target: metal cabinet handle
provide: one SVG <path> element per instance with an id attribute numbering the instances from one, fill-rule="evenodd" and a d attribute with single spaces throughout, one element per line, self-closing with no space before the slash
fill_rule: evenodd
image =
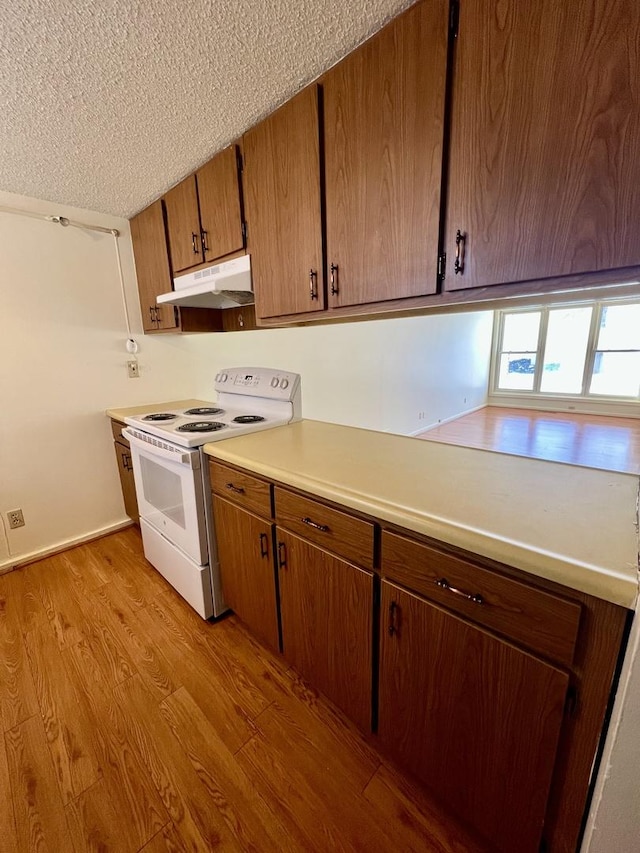
<path id="1" fill-rule="evenodd" d="M 233 491 L 234 493 L 241 494 L 245 494 L 245 490 L 244 488 L 235 486 L 233 483 L 227 483 L 226 486 L 227 489 Z"/>
<path id="2" fill-rule="evenodd" d="M 198 247 L 197 243 L 198 241 L 198 236 L 196 233 L 192 232 L 192 243 L 193 253 L 197 255 L 198 254 L 200 253 Z"/>
<path id="3" fill-rule="evenodd" d="M 388 632 L 390 636 L 397 634 L 398 630 L 396 623 L 396 614 L 398 609 L 398 605 L 395 601 L 391 601 L 389 608 L 389 621 Z"/>
<path id="4" fill-rule="evenodd" d="M 208 233 L 206 230 L 201 230 L 201 242 L 203 254 L 209 251 L 209 247 L 207 243 Z"/>
<path id="5" fill-rule="evenodd" d="M 278 543 L 278 568 L 281 569 L 285 568 L 287 565 L 286 544 L 282 541 Z"/>
<path id="6" fill-rule="evenodd" d="M 128 471 L 132 471 L 131 461 L 131 457 L 128 453 L 123 453 L 122 458 L 123 463 L 123 467 Z"/>
<path id="7" fill-rule="evenodd" d="M 330 530 L 329 526 L 322 524 L 317 523 L 308 517 L 301 518 L 302 523 L 307 525 L 322 532 L 329 532 Z"/>
<path id="8" fill-rule="evenodd" d="M 337 281 L 338 265 L 331 263 L 330 268 L 330 291 L 332 295 L 337 295 L 339 290 Z"/>
<path id="9" fill-rule="evenodd" d="M 310 268 L 309 277 L 309 284 L 310 298 L 313 300 L 318 298 L 317 283 L 317 272 Z"/>
<path id="10" fill-rule="evenodd" d="M 462 275 L 464 273 L 466 249 L 466 241 L 467 235 L 459 230 L 456 231 L 456 247 L 454 269 L 454 273 Z"/>
<path id="11" fill-rule="evenodd" d="M 435 584 L 441 588 L 447 590 L 452 593 L 477 604 L 482 605 L 484 602 L 482 595 L 469 593 L 452 586 L 450 584 L 446 578 L 441 578 L 435 581 Z"/>
<path id="12" fill-rule="evenodd" d="M 265 558 L 269 556 L 268 537 L 266 533 L 262 532 L 259 534 L 260 546 L 260 553 L 262 558 Z"/>

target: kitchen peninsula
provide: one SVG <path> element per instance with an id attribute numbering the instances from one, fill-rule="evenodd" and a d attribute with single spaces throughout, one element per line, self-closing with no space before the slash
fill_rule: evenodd
<path id="1" fill-rule="evenodd" d="M 204 446 L 210 460 L 214 513 L 233 534 L 220 541 L 221 583 L 233 592 L 236 613 L 267 645 L 278 646 L 295 669 L 329 697 L 394 760 L 423 781 L 446 805 L 497 851 L 537 851 L 543 839 L 557 852 L 575 850 L 614 677 L 638 589 L 637 475 L 570 466 L 308 420 L 287 427 Z M 266 605 L 259 611 L 253 606 L 256 596 Z"/>

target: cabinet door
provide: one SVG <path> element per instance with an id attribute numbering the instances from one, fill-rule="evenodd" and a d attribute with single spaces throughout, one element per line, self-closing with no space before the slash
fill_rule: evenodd
<path id="1" fill-rule="evenodd" d="M 130 449 L 128 445 L 118 441 L 115 441 L 114 445 L 126 514 L 134 521 L 138 523 L 139 515 L 135 487 L 133 468 Z"/>
<path id="2" fill-rule="evenodd" d="M 458 816 L 481 834 L 499 853 L 537 853 L 539 845 L 562 719 L 568 677 L 563 671 L 383 580 L 379 700 L 379 735 L 382 742 L 408 769 L 424 781 Z"/>
<path id="3" fill-rule="evenodd" d="M 325 308 L 324 284 L 322 265 L 322 241 L 320 187 L 318 99 L 317 86 L 312 85 L 244 135 L 244 186 L 249 248 L 251 257 L 257 317 L 268 317 L 320 310 Z"/>
<path id="4" fill-rule="evenodd" d="M 364 731 L 371 731 L 373 575 L 354 566 L 277 527 L 280 601 L 284 655 L 304 677 L 336 703 Z"/>
<path id="5" fill-rule="evenodd" d="M 275 568 L 272 549 L 272 525 L 218 497 L 213 497 L 214 519 L 224 600 L 251 630 L 274 650 L 279 650 Z"/>
<path id="6" fill-rule="evenodd" d="M 162 206 L 162 202 L 158 200 L 141 212 L 130 221 L 131 234 L 134 253 L 143 325 L 144 331 L 154 331 L 174 329 L 179 325 L 178 315 L 173 306 L 158 306 L 156 302 L 157 295 L 168 292 L 172 289 L 172 282 L 167 247 Z"/>
<path id="7" fill-rule="evenodd" d="M 640 232 L 636 226 L 640 204 L 640 159 L 636 153 L 640 132 L 640 56 L 636 44 L 640 21 L 640 4 L 635 0 L 578 0 L 572 3 L 558 3 L 553 0 L 506 0 L 467 0 L 461 3 L 454 76 L 449 193 L 446 218 L 447 290 L 468 288 L 598 271 L 640 264 Z M 457 231 L 466 236 L 463 271 L 456 275 L 453 268 Z"/>
<path id="8" fill-rule="evenodd" d="M 196 183 L 195 175 L 191 175 L 172 189 L 163 197 L 167 214 L 167 225 L 172 267 L 174 274 L 203 262 L 204 258 L 203 254 Z"/>
<path id="9" fill-rule="evenodd" d="M 396 20 L 329 72 L 324 83 L 327 243 L 329 270 L 329 306 L 334 307 L 429 294 L 436 291 L 448 22 L 446 0 L 420 3 Z"/>
<path id="10" fill-rule="evenodd" d="M 204 166 L 196 172 L 197 189 L 200 211 L 204 257 L 204 261 L 213 261 L 221 257 L 243 249 L 244 245 L 240 200 L 240 190 L 238 164 L 238 155 L 236 146 L 230 146 L 216 156 Z"/>

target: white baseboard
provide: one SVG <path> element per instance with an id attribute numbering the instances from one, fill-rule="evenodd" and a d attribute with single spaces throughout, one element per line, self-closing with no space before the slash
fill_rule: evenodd
<path id="1" fill-rule="evenodd" d="M 417 436 L 437 428 L 462 417 L 483 409 L 487 407 L 486 402 L 480 405 L 463 411 L 450 417 L 428 425 L 408 434 L 411 437 Z"/>
<path id="2" fill-rule="evenodd" d="M 124 529 L 135 523 L 131 519 L 126 520 L 94 531 L 79 537 L 62 541 L 49 547 L 18 556 L 13 556 L 0 564 L 0 574 L 3 574 L 21 566 L 34 562 L 67 550 L 76 546 L 95 540 Z"/>

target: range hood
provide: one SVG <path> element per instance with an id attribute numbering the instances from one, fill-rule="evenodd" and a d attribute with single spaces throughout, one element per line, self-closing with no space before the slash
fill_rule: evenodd
<path id="1" fill-rule="evenodd" d="M 253 303 L 254 299 L 251 284 L 250 255 L 245 255 L 219 264 L 174 278 L 174 291 L 157 296 L 157 304 L 170 304 L 187 307 L 214 308 L 232 308 Z"/>

